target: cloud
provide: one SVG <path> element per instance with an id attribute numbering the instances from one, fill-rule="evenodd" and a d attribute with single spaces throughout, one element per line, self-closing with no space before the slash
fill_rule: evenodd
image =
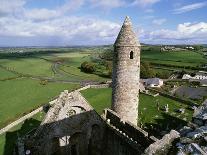
<path id="1" fill-rule="evenodd" d="M 154 31 L 145 31 L 141 33 L 141 38 L 146 41 L 151 43 L 153 42 L 158 43 L 162 42 L 163 43 L 172 43 L 170 44 L 177 43 L 206 43 L 207 41 L 207 23 L 203 22 L 198 22 L 200 23 L 186 23 L 180 24 L 178 25 L 176 30 L 163 29 Z"/>
<path id="2" fill-rule="evenodd" d="M 26 3 L 26 1 L 24 0 L 12 0 L 12 2 L 8 0 L 1 0 L 0 9 L 0 16 L 2 16 L 7 15 L 12 13 L 17 12 L 23 9 L 23 7 Z"/>
<path id="3" fill-rule="evenodd" d="M 156 25 L 160 25 L 164 24 L 167 20 L 164 18 L 160 19 L 155 19 L 151 22 Z"/>
<path id="4" fill-rule="evenodd" d="M 74 44 L 78 44 L 83 43 L 85 44 L 94 43 L 97 41 L 104 44 L 108 43 L 114 40 L 120 28 L 120 25 L 111 21 L 94 19 L 92 18 L 77 17 L 73 16 L 58 18 L 53 19 L 44 21 L 39 21 L 37 22 L 32 20 L 18 19 L 13 18 L 9 17 L 0 18 L 0 37 L 21 38 L 26 38 L 32 42 L 32 39 L 37 38 L 49 38 L 47 37 L 56 38 L 60 38 L 59 43 L 55 42 L 49 43 L 52 45 L 63 44 L 72 42 Z"/>
<path id="5" fill-rule="evenodd" d="M 86 0 L 67 0 L 65 4 L 59 8 L 57 9 L 63 13 L 71 12 L 72 11 L 77 10 L 82 6 L 84 5 L 85 1 Z"/>
<path id="6" fill-rule="evenodd" d="M 61 14 L 59 11 L 55 10 L 51 10 L 43 8 L 44 9 L 37 9 L 25 10 L 24 14 L 27 19 L 40 20 L 46 20 L 60 16 Z"/>
<path id="7" fill-rule="evenodd" d="M 124 5 L 126 3 L 122 0 L 89 0 L 90 4 L 91 2 L 92 7 L 98 7 L 106 9 L 110 9 L 120 7 Z"/>
<path id="8" fill-rule="evenodd" d="M 152 5 L 160 1 L 161 0 L 134 0 L 134 3 L 133 1 L 132 5 L 136 5 L 144 7 Z"/>
<path id="9" fill-rule="evenodd" d="M 192 11 L 193 10 L 199 9 L 205 7 L 207 4 L 207 2 L 199 2 L 201 3 L 196 3 L 188 5 L 183 6 L 179 8 L 173 10 L 173 13 L 176 14 L 180 14 Z"/>

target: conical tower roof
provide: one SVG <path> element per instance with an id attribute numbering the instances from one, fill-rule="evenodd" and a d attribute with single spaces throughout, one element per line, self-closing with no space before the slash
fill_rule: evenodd
<path id="1" fill-rule="evenodd" d="M 126 17 L 121 29 L 117 38 L 115 42 L 114 46 L 140 46 L 140 43 L 139 43 L 137 38 L 134 32 L 133 33 L 132 24 L 130 19 L 128 16 Z"/>

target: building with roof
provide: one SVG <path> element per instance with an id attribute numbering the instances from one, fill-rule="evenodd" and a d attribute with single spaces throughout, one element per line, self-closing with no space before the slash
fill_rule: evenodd
<path id="1" fill-rule="evenodd" d="M 145 82 L 145 86 L 148 87 L 159 87 L 163 86 L 164 83 L 162 79 L 156 78 L 148 78 L 150 79 L 146 79 Z"/>

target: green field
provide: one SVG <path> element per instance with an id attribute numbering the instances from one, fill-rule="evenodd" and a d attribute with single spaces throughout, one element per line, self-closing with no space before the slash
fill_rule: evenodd
<path id="1" fill-rule="evenodd" d="M 43 112 L 39 112 L 39 113 L 35 115 L 31 118 L 16 126 L 7 132 L 1 135 L 0 136 L 0 155 L 8 155 L 13 154 L 13 152 L 14 146 L 16 142 L 18 137 L 23 136 L 29 132 L 33 129 L 37 128 L 40 124 L 45 115 L 45 113 Z"/>
<path id="2" fill-rule="evenodd" d="M 5 78 L 10 78 L 17 77 L 17 75 L 15 75 L 15 74 L 8 71 L 4 69 L 0 68 L 0 80 L 7 79 Z"/>
<path id="3" fill-rule="evenodd" d="M 145 51 L 141 52 L 141 59 L 145 61 L 148 61 L 153 63 L 162 64 L 171 64 L 179 66 L 190 66 L 195 67 L 200 65 L 204 63 L 206 63 L 206 59 L 200 54 L 192 51 L 173 51 L 169 52 L 151 51 Z"/>
<path id="4" fill-rule="evenodd" d="M 111 80 L 97 73 L 89 74 L 80 71 L 81 62 L 87 61 L 91 61 L 92 57 L 96 59 L 98 54 L 111 48 L 111 46 L 107 47 L 81 48 L 40 49 L 24 49 L 24 51 L 29 50 L 27 54 L 10 53 L 7 51 L 0 52 L 0 99 L 1 97 L 0 106 L 0 128 L 4 127 L 4 126 L 22 116 L 41 105 L 48 103 L 51 99 L 60 94 L 60 92 L 66 89 L 72 90 L 80 86 L 79 84 L 84 81 L 88 82 L 101 82 Z M 161 108 L 169 102 L 170 113 L 166 113 L 161 110 L 157 111 L 155 103 L 154 104 L 155 98 L 141 94 L 140 99 L 139 114 L 140 118 L 139 123 L 142 124 L 143 128 L 145 127 L 149 130 L 152 125 L 158 127 L 165 128 L 168 123 L 171 129 L 176 127 L 171 125 L 175 125 L 174 120 L 181 125 L 187 123 L 182 119 L 191 120 L 192 112 L 186 109 L 185 115 L 174 112 L 174 109 L 181 107 L 187 108 L 186 106 L 172 100 L 160 96 L 155 99 L 159 100 Z M 199 66 L 204 63 L 206 63 L 206 59 L 200 54 L 192 51 L 168 52 L 161 52 L 158 50 L 153 51 L 145 51 L 141 52 L 141 59 L 147 61 L 158 64 L 156 66 L 168 64 L 177 66 L 186 67 L 190 66 L 193 67 Z M 101 114 L 105 107 L 110 107 L 111 103 L 111 89 L 89 89 L 82 92 L 85 97 L 100 114 Z M 156 72 L 165 72 L 170 74 L 172 72 L 167 70 L 168 66 L 164 66 L 165 69 L 155 69 Z M 0 137 L 0 139 L 0 146 L 4 145 Z M 99 72 L 104 71 L 102 67 Z M 173 121 L 165 121 L 168 119 Z"/>
<path id="5" fill-rule="evenodd" d="M 0 99 L 1 97 L 0 106 L 0 127 L 2 127 L 9 123 L 9 122 L 13 121 L 19 117 L 43 104 L 45 104 L 54 97 L 60 94 L 60 92 L 66 89 L 71 90 L 75 89 L 80 85 L 76 84 L 56 83 L 49 83 L 45 85 L 41 85 L 39 80 L 26 79 L 22 78 L 23 79 L 18 79 L 7 81 L 0 81 Z"/>
<path id="6" fill-rule="evenodd" d="M 51 67 L 52 63 L 47 61 L 40 58 L 32 58 L 28 57 L 30 58 L 22 58 L 4 59 L 0 59 L 0 65 L 1 65 L 9 69 L 23 74 L 27 74 L 35 76 L 53 76 L 53 71 L 52 73 Z"/>
<path id="7" fill-rule="evenodd" d="M 162 96 L 154 97 L 143 94 L 140 94 L 139 113 L 139 125 L 146 129 L 148 131 L 150 131 L 153 126 L 155 128 L 151 132 L 158 136 L 155 130 L 168 130 L 165 128 L 171 129 L 175 129 L 184 125 L 189 121 L 191 120 L 192 116 L 192 111 L 188 110 L 188 106 L 186 105 L 173 100 Z M 110 108 L 111 102 L 111 89 L 109 88 L 105 88 L 103 89 L 90 89 L 84 90 L 81 92 L 83 95 L 89 102 L 99 114 L 101 114 L 104 108 Z M 180 108 L 184 108 L 186 113 L 182 114 L 181 114 L 174 111 Z M 169 106 L 169 112 L 167 113 L 162 110 L 167 103 Z M 159 103 L 160 109 L 158 112 L 157 107 L 157 106 L 155 102 L 157 100 Z"/>
<path id="8" fill-rule="evenodd" d="M 43 104 L 48 103 L 48 101 L 65 89 L 72 90 L 78 87 L 81 81 L 105 81 L 108 79 L 92 74 L 88 74 L 81 72 L 80 67 L 81 63 L 85 61 L 90 59 L 90 54 L 88 50 L 85 52 L 78 52 L 72 53 L 69 49 L 68 53 L 64 51 L 64 53 L 59 52 L 57 53 L 36 54 L 24 56 L 10 55 L 5 59 L 5 55 L 1 60 L 0 56 L 0 99 L 1 97 L 0 106 L 0 128 L 6 125 L 10 122 L 25 114 Z"/>

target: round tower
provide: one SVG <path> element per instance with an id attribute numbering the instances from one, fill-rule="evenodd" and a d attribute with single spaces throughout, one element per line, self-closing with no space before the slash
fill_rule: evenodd
<path id="1" fill-rule="evenodd" d="M 132 24 L 128 16 L 126 18 L 121 29 L 117 38 L 114 45 L 113 66 L 112 89 L 112 110 L 114 110 L 122 119 L 126 121 L 127 120 L 136 125 L 137 125 L 138 116 L 139 88 L 140 63 L 140 43 L 139 43 L 135 34 L 132 29 Z"/>

